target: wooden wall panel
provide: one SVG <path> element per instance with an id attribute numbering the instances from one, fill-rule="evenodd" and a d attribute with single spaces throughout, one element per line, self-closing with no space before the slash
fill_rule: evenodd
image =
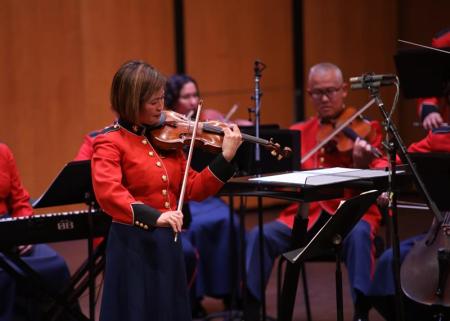
<path id="1" fill-rule="evenodd" d="M 42 193 L 62 166 L 73 158 L 81 143 L 84 134 L 107 124 L 113 117 L 109 110 L 109 87 L 113 74 L 124 61 L 135 58 L 143 59 L 153 64 L 162 71 L 169 74 L 174 72 L 173 13 L 172 1 L 144 0 L 64 0 L 25 0 L 21 1 L 5 0 L 0 3 L 0 39 L 3 47 L 0 53 L 0 101 L 2 105 L 0 112 L 0 139 L 10 145 L 15 154 L 24 183 L 34 197 Z"/>
<path id="2" fill-rule="evenodd" d="M 287 126 L 293 121 L 293 75 L 291 0 L 276 1 L 261 0 L 237 1 L 220 1 L 192 0 L 185 7 L 186 47 L 186 60 L 187 72 L 198 80 L 207 107 L 214 108 L 226 113 L 233 103 L 238 103 L 240 107 L 236 115 L 240 118 L 247 118 L 247 108 L 254 105 L 250 98 L 254 90 L 254 75 L 253 68 L 255 59 L 259 59 L 267 65 L 267 69 L 263 71 L 261 82 L 261 88 L 263 92 L 261 103 L 261 115 L 262 123 L 277 123 L 283 126 Z"/>
<path id="3" fill-rule="evenodd" d="M 345 1 L 323 0 L 319 1 L 309 0 L 304 0 L 304 43 L 305 85 L 307 81 L 307 74 L 311 66 L 317 63 L 325 61 L 334 63 L 342 69 L 346 82 L 350 76 L 360 75 L 366 72 L 374 72 L 379 74 L 395 72 L 393 57 L 396 48 L 397 30 L 397 5 L 396 1 L 384 0 L 372 2 L 355 0 Z M 346 103 L 356 106 L 363 106 L 368 100 L 368 94 L 364 91 L 351 91 Z M 313 115 L 315 110 L 307 96 L 305 101 L 306 109 L 306 115 Z M 380 118 L 380 114 L 374 105 L 366 114 L 373 118 Z M 383 98 L 388 106 L 392 100 L 392 90 L 387 90 L 386 96 L 383 89 Z"/>

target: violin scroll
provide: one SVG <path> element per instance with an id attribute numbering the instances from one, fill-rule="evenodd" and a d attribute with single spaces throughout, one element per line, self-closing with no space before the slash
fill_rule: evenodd
<path id="1" fill-rule="evenodd" d="M 278 159 L 276 160 L 281 160 L 285 158 L 289 158 L 290 157 L 292 153 L 292 149 L 288 147 L 281 148 L 280 144 L 276 143 L 273 142 L 273 138 L 270 138 L 269 142 L 273 148 L 270 153 L 272 153 L 270 154 Z"/>

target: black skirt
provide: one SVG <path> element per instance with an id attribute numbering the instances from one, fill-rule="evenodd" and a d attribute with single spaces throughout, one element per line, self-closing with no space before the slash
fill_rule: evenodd
<path id="1" fill-rule="evenodd" d="M 168 228 L 157 228 L 149 230 L 145 230 L 132 226 L 117 223 L 113 223 L 110 228 L 106 252 L 106 264 L 104 288 L 100 316 L 100 321 L 178 321 L 191 320 L 191 316 L 184 261 L 180 237 L 174 243 L 174 232 Z"/>

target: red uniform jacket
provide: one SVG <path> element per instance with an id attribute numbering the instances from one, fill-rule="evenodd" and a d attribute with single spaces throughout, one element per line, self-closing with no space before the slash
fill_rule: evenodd
<path id="1" fill-rule="evenodd" d="M 29 194 L 22 185 L 13 155 L 7 145 L 0 143 L 0 215 L 7 213 L 14 217 L 32 215 L 32 208 L 29 202 Z"/>
<path id="2" fill-rule="evenodd" d="M 450 152 L 450 130 L 448 129 L 445 131 L 441 131 L 437 130 L 431 131 L 429 133 L 425 138 L 418 142 L 411 144 L 408 149 L 408 152 L 418 152 L 422 153 L 433 152 Z"/>
<path id="3" fill-rule="evenodd" d="M 177 209 L 177 204 L 186 163 L 185 156 L 181 150 L 174 152 L 162 154 L 155 149 L 144 134 L 146 128 L 138 128 L 132 129 L 123 122 L 119 121 L 121 125 L 117 124 L 106 129 L 94 139 L 94 153 L 92 159 L 92 174 L 94 191 L 100 206 L 117 222 L 137 225 L 146 229 L 150 225 L 154 225 L 161 212 Z M 217 193 L 223 185 L 234 173 L 234 169 L 220 154 L 209 166 L 199 173 L 191 169 L 189 173 L 185 197 L 185 201 L 192 200 L 199 201 Z"/>
<path id="4" fill-rule="evenodd" d="M 326 153 L 323 148 L 301 165 L 303 169 L 323 168 L 336 167 L 353 167 L 352 152 L 344 153 Z M 291 129 L 301 131 L 301 155 L 305 155 L 309 151 L 317 145 L 316 137 L 319 130 L 320 122 L 319 117 L 314 117 L 307 121 L 292 125 Z M 341 200 L 336 198 L 335 200 L 316 202 L 310 203 L 309 228 L 317 221 L 322 209 L 331 214 L 335 212 Z M 375 232 L 378 227 L 381 219 L 381 215 L 374 204 L 363 217 L 372 227 Z M 292 229 L 294 217 L 298 208 L 298 204 L 292 204 L 280 214 L 279 220 L 286 224 Z M 376 133 L 374 140 L 369 142 L 375 147 L 380 148 L 382 139 L 382 134 L 380 124 L 376 121 L 372 121 L 371 124 Z M 375 159 L 370 166 L 372 168 L 379 167 L 383 167 L 387 165 L 386 161 Z M 349 198 L 352 192 L 349 191 Z"/>
<path id="5" fill-rule="evenodd" d="M 432 112 L 436 112 L 440 113 L 444 121 L 448 123 L 450 120 L 450 107 L 445 99 L 446 98 L 431 97 L 427 98 L 422 98 L 418 100 L 418 113 L 421 120 L 423 121 L 426 116 Z"/>

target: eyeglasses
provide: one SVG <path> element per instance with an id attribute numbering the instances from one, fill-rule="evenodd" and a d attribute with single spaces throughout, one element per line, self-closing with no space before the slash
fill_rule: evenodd
<path id="1" fill-rule="evenodd" d="M 338 86 L 340 87 L 331 87 L 320 89 L 315 89 L 308 91 L 312 98 L 317 100 L 322 98 L 325 95 L 330 99 L 334 97 L 337 92 L 342 89 L 342 86 Z"/>

